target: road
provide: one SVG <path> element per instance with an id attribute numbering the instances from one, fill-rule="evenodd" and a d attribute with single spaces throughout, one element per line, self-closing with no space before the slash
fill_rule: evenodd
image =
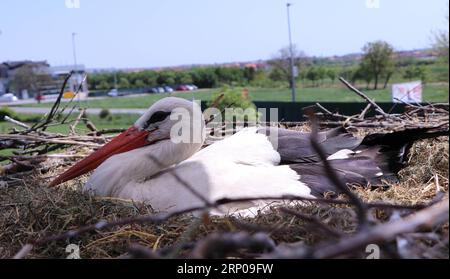
<path id="1" fill-rule="evenodd" d="M 35 104 L 38 102 L 34 99 L 32 98 L 28 98 L 30 99 L 18 100 L 14 102 L 0 102 L 0 106 L 11 106 L 9 107 L 15 106 L 31 104 Z M 135 94 L 127 93 L 123 93 L 126 94 L 120 97 L 138 97 L 148 95 L 148 93 L 133 93 Z M 94 100 L 107 99 L 112 97 L 107 96 L 103 96 L 93 97 L 89 96 L 87 100 Z M 56 98 L 55 96 L 54 98 L 52 98 L 46 99 L 41 101 L 41 103 L 51 103 L 55 102 Z M 67 99 L 63 98 L 62 97 L 61 102 L 68 102 L 72 99 Z M 77 102 L 77 99 L 74 99 L 73 102 Z"/>
<path id="2" fill-rule="evenodd" d="M 10 107 L 10 110 L 11 109 L 18 113 L 29 114 L 44 114 L 49 112 L 50 108 L 27 107 L 26 107 Z M 142 114 L 147 110 L 145 109 L 109 109 L 109 112 L 113 114 Z M 87 114 L 98 115 L 102 109 L 100 108 L 88 108 L 87 110 Z"/>

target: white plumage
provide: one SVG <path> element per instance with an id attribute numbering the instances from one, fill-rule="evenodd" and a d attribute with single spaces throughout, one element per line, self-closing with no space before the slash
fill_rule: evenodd
<path id="1" fill-rule="evenodd" d="M 189 144 L 174 144 L 170 141 L 161 141 L 156 144 L 113 156 L 100 165 L 85 185 L 85 190 L 97 195 L 116 197 L 149 203 L 155 210 L 162 211 L 180 210 L 201 205 L 205 203 L 190 192 L 184 184 L 179 181 L 177 177 L 181 179 L 210 202 L 223 198 L 270 197 L 285 195 L 292 195 L 310 197 L 310 189 L 299 181 L 299 175 L 286 165 L 279 167 L 280 156 L 273 148 L 265 135 L 258 134 L 254 128 L 247 128 L 230 137 L 215 143 L 197 152 L 198 148 L 189 148 Z M 267 201 L 257 201 L 253 202 L 226 205 L 221 208 L 222 213 L 238 213 L 248 215 L 265 206 Z M 158 164 L 154 163 L 154 158 L 158 158 Z M 186 156 L 190 158 L 183 161 Z"/>

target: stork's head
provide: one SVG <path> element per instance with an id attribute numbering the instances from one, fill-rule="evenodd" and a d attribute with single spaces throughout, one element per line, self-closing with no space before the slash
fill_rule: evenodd
<path id="1" fill-rule="evenodd" d="M 195 103 L 181 98 L 172 97 L 168 97 L 160 100 L 155 103 L 128 129 L 100 148 L 84 159 L 77 163 L 50 183 L 50 186 L 54 186 L 77 177 L 90 171 L 96 168 L 107 159 L 112 156 L 117 154 L 126 152 L 162 141 L 169 141 L 174 144 L 192 144 L 201 146 L 205 138 L 204 119 L 199 105 Z"/>

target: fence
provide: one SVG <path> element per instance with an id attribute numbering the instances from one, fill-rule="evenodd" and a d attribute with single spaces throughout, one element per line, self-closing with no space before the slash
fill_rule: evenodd
<path id="1" fill-rule="evenodd" d="M 306 120 L 302 110 L 308 106 L 312 106 L 316 104 L 315 102 L 300 102 L 296 103 L 282 102 L 264 102 L 256 101 L 254 103 L 258 109 L 266 109 L 266 117 L 268 121 L 271 117 L 270 112 L 270 108 L 278 108 L 278 120 L 287 122 L 302 121 Z M 349 115 L 359 114 L 365 108 L 367 104 L 362 102 L 359 103 L 355 102 L 350 103 L 338 102 L 329 102 L 325 103 L 321 102 L 320 104 L 324 107 L 333 112 L 338 112 L 342 114 Z M 384 103 L 377 103 L 384 111 L 392 113 L 400 113 L 404 111 L 405 106 L 404 104 Z M 207 107 L 205 102 L 202 102 L 202 109 L 206 109 Z M 374 112 L 373 111 L 367 114 L 367 116 L 371 116 Z"/>

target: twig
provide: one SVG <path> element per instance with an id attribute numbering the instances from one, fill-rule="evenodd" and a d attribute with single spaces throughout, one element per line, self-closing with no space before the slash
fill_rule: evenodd
<path id="1" fill-rule="evenodd" d="M 361 232 L 353 236 L 343 239 L 337 243 L 322 248 L 318 250 L 313 254 L 313 258 L 330 258 L 357 250 L 364 247 L 368 244 L 375 244 L 389 241 L 394 239 L 398 235 L 405 233 L 413 232 L 420 228 L 431 228 L 444 222 L 449 219 L 449 200 L 447 199 L 400 220 L 376 226 L 365 232 Z"/>
<path id="2" fill-rule="evenodd" d="M 284 213 L 287 214 L 292 215 L 298 218 L 306 221 L 312 223 L 313 227 L 318 229 L 329 234 L 334 237 L 340 237 L 344 234 L 343 233 L 332 228 L 323 223 L 319 220 L 313 216 L 307 215 L 290 209 L 284 208 L 280 208 L 279 210 Z"/>
<path id="3" fill-rule="evenodd" d="M 79 145 L 91 147 L 100 147 L 101 145 L 94 143 L 88 142 L 84 142 L 72 140 L 68 140 L 52 138 L 47 138 L 38 136 L 30 135 L 10 135 L 0 134 L 0 140 L 16 140 L 23 141 L 40 142 L 51 143 L 60 144 L 75 145 Z"/>
<path id="4" fill-rule="evenodd" d="M 30 126 L 24 123 L 14 119 L 6 115 L 4 116 L 4 120 L 9 122 L 13 124 L 23 128 L 28 129 L 30 128 Z"/>
<path id="5" fill-rule="evenodd" d="M 340 118 L 343 119 L 347 120 L 351 117 L 343 115 L 337 113 L 333 113 L 324 107 L 319 103 L 316 103 L 316 106 L 328 115 L 332 117 Z"/>
<path id="6" fill-rule="evenodd" d="M 178 211 L 167 213 L 161 213 L 127 218 L 109 222 L 104 220 L 100 221 L 95 224 L 82 227 L 62 233 L 58 235 L 49 236 L 35 241 L 29 244 L 36 246 L 51 242 L 75 237 L 84 233 L 99 230 L 130 224 L 155 223 L 159 223 L 180 215 L 205 210 L 211 208 L 216 208 L 222 205 L 233 203 L 245 202 L 257 200 L 281 200 L 300 201 L 317 202 L 329 204 L 344 205 L 352 205 L 352 202 L 344 200 L 314 198 L 310 198 L 287 195 L 271 197 L 261 197 L 243 198 L 227 199 L 229 198 L 220 199 L 208 206 L 201 206 L 189 208 Z M 388 208 L 412 210 L 417 210 L 427 207 L 427 205 L 420 204 L 414 205 L 399 205 L 384 203 L 369 203 L 365 205 L 369 208 Z"/>
<path id="7" fill-rule="evenodd" d="M 212 203 L 199 192 L 194 188 L 187 182 L 177 174 L 173 171 L 170 172 L 170 174 L 180 183 L 190 192 L 199 199 L 206 204 L 204 205 L 211 208 L 213 205 Z M 161 167 L 163 167 L 163 165 L 155 156 L 148 154 L 148 155 L 155 163 Z"/>
<path id="8" fill-rule="evenodd" d="M 370 102 L 361 113 L 358 117 L 358 119 L 363 120 L 365 116 L 370 110 L 372 106 L 372 105 Z"/>
<path id="9" fill-rule="evenodd" d="M 316 120 L 314 114 L 310 114 L 310 118 L 312 127 L 312 133 L 311 131 L 310 141 L 312 146 L 322 161 L 328 177 L 338 190 L 347 195 L 352 203 L 356 206 L 358 219 L 359 228 L 364 228 L 367 224 L 367 208 L 358 196 L 347 187 L 339 178 L 336 172 L 331 165 L 327 159 L 327 155 L 323 150 L 317 139 L 318 131 Z"/>
<path id="10" fill-rule="evenodd" d="M 341 77 L 338 79 L 351 90 L 363 98 L 374 107 L 377 112 L 386 117 L 390 115 L 388 114 L 372 100 L 362 92 L 353 86 L 347 81 L 342 77 Z"/>
<path id="11" fill-rule="evenodd" d="M 73 74 L 75 72 L 71 71 L 65 78 L 61 89 L 58 96 L 45 120 L 37 123 L 34 125 L 29 129 L 23 132 L 26 134 L 36 130 L 40 128 L 44 131 L 46 129 L 46 125 L 50 123 L 51 123 L 52 120 L 58 108 L 61 101 L 62 96 L 63 96 L 65 88 L 67 84 L 67 83 Z"/>
<path id="12" fill-rule="evenodd" d="M 80 109 L 80 112 L 72 125 L 70 125 L 69 130 L 70 130 L 70 134 L 76 134 L 76 133 L 75 129 L 78 124 L 80 120 L 83 116 L 85 113 L 86 109 Z"/>

